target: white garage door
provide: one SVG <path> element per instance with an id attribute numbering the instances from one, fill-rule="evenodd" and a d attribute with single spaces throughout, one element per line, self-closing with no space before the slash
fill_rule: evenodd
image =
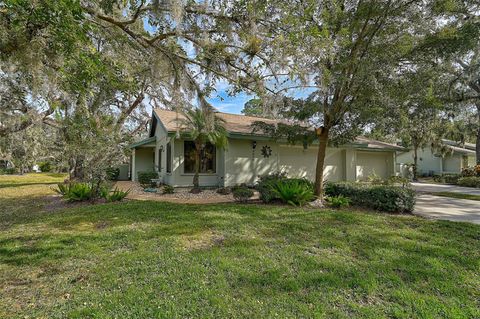
<path id="1" fill-rule="evenodd" d="M 391 157 L 389 154 L 372 152 L 357 152 L 357 167 L 356 165 L 357 180 L 366 180 L 370 175 L 375 174 L 383 178 L 389 178 L 388 169 L 389 164 L 387 160 Z"/>

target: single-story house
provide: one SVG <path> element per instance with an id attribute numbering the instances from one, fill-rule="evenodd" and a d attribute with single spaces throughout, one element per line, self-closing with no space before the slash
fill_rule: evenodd
<path id="1" fill-rule="evenodd" d="M 274 141 L 270 137 L 258 132 L 253 133 L 253 122 L 260 121 L 274 124 L 274 120 L 227 113 L 217 112 L 216 115 L 225 121 L 225 127 L 228 132 L 228 146 L 224 149 L 218 149 L 214 146 L 207 144 L 202 154 L 200 180 L 200 186 L 231 186 L 241 184 L 253 185 L 260 176 L 279 171 L 286 172 L 288 176 L 314 179 L 318 146 L 314 145 L 305 148 L 301 145 L 292 145 L 285 142 Z M 183 117 L 181 113 L 156 108 L 153 112 L 149 137 L 131 145 L 132 152 L 131 167 L 131 180 L 136 181 L 140 171 L 157 171 L 161 182 L 178 187 L 192 185 L 194 170 L 193 142 L 179 137 L 179 119 Z M 400 146 L 358 137 L 355 142 L 339 147 L 327 147 L 324 178 L 330 181 L 349 180 L 347 181 L 363 180 L 373 173 L 386 179 L 395 174 L 395 153 L 404 149 Z"/>
<path id="2" fill-rule="evenodd" d="M 447 150 L 446 154 L 441 154 L 428 147 L 423 149 L 419 149 L 417 153 L 418 159 L 417 169 L 420 176 L 428 176 L 452 173 L 461 173 L 462 168 L 476 166 L 476 149 L 475 144 L 466 143 L 462 145 L 454 141 L 444 139 L 442 141 L 443 147 Z M 401 166 L 415 163 L 414 162 L 414 150 L 409 150 L 405 152 L 397 152 L 397 166 Z"/>

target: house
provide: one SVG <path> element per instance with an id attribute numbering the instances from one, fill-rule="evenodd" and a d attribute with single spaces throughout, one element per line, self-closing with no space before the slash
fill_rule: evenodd
<path id="1" fill-rule="evenodd" d="M 418 150 L 417 154 L 418 158 L 417 169 L 420 176 L 429 176 L 453 173 L 457 174 L 461 172 L 462 168 L 476 166 L 476 149 L 475 144 L 467 143 L 463 145 L 454 141 L 443 139 L 441 142 L 443 147 L 447 152 L 443 154 L 436 152 L 430 147 Z M 397 166 L 401 167 L 406 164 L 414 164 L 414 153 L 412 149 L 405 152 L 397 152 Z"/>
<path id="2" fill-rule="evenodd" d="M 318 146 L 312 145 L 305 149 L 302 145 L 292 145 L 285 142 L 278 142 L 263 134 L 253 133 L 252 124 L 258 120 L 273 124 L 275 120 L 218 112 L 215 114 L 224 120 L 228 135 L 228 146 L 224 149 L 216 149 L 214 145 L 207 144 L 202 154 L 200 180 L 200 186 L 231 186 L 241 184 L 253 185 L 260 176 L 279 171 L 285 172 L 291 177 L 299 177 L 314 180 Z M 157 171 L 161 182 L 175 186 L 191 186 L 194 173 L 193 142 L 180 138 L 178 133 L 179 119 L 183 117 L 180 113 L 156 108 L 153 112 L 149 137 L 132 145 L 131 178 L 135 182 L 140 171 Z M 403 150 L 403 147 L 359 137 L 355 142 L 341 147 L 329 147 L 326 152 L 325 169 L 325 179 L 331 181 L 347 180 L 351 181 L 363 180 L 373 173 L 385 178 L 395 175 L 395 152 Z"/>

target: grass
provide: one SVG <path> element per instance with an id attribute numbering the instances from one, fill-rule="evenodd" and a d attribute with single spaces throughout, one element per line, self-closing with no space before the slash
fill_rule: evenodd
<path id="1" fill-rule="evenodd" d="M 480 201 L 480 195 L 467 194 L 452 192 L 436 192 L 430 194 L 437 196 L 455 198 L 460 199 L 464 199 Z"/>
<path id="2" fill-rule="evenodd" d="M 480 317 L 480 227 L 472 224 L 425 220 L 415 216 L 343 211 L 297 209 L 292 207 L 232 204 L 212 205 L 183 205 L 143 201 L 69 207 L 54 211 L 48 210 L 51 192 L 49 185 L 4 187 L 0 192 L 0 317 L 89 318 L 235 318 L 239 317 L 250 318 L 476 318 Z"/>
<path id="3" fill-rule="evenodd" d="M 54 184 L 63 182 L 67 176 L 66 174 L 52 173 L 29 173 L 31 174 L 17 175 L 0 175 L 0 188 L 11 187 L 26 186 L 33 185 Z"/>

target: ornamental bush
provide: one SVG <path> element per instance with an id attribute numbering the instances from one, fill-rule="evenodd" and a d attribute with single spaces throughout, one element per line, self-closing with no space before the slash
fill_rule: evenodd
<path id="1" fill-rule="evenodd" d="M 156 182 L 151 181 L 158 178 L 158 176 L 157 172 L 151 171 L 142 171 L 137 173 L 138 177 L 138 181 L 143 188 L 154 187 L 156 187 Z"/>
<path id="2" fill-rule="evenodd" d="M 412 212 L 415 204 L 415 191 L 408 187 L 403 187 L 379 185 L 371 185 L 359 183 L 346 182 L 332 183 L 330 182 L 326 184 L 325 191 L 326 195 L 333 197 L 339 196 L 341 195 L 349 198 L 352 205 L 375 209 L 376 210 L 390 212 Z"/>
<path id="3" fill-rule="evenodd" d="M 275 187 L 280 183 L 289 183 L 297 181 L 301 185 L 311 189 L 313 192 L 314 185 L 312 182 L 306 179 L 298 178 L 287 178 L 286 173 L 280 172 L 270 174 L 266 175 L 259 178 L 259 180 L 255 186 L 255 189 L 259 192 L 261 200 L 265 203 L 269 203 L 276 200 L 282 200 L 279 195 L 278 191 L 275 191 Z"/>
<path id="4" fill-rule="evenodd" d="M 459 178 L 461 178 L 461 175 L 457 174 L 444 174 L 443 177 L 445 183 L 448 184 L 452 184 L 454 185 L 458 183 Z"/>
<path id="5" fill-rule="evenodd" d="M 273 186 L 280 181 L 286 180 L 287 178 L 286 174 L 281 172 L 277 172 L 260 177 L 255 187 L 257 191 L 258 191 L 260 195 L 260 199 L 265 203 L 269 203 L 279 198 L 277 193 L 273 190 Z"/>
<path id="6" fill-rule="evenodd" d="M 242 202 L 247 202 L 254 194 L 253 190 L 250 189 L 245 186 L 240 186 L 238 187 L 234 187 L 232 191 L 235 201 Z"/>
<path id="7" fill-rule="evenodd" d="M 280 200 L 285 203 L 295 206 L 302 206 L 315 199 L 312 183 L 306 180 L 300 179 L 287 179 L 278 181 L 274 184 L 272 188 L 275 193 Z"/>
<path id="8" fill-rule="evenodd" d="M 472 176 L 468 177 L 462 177 L 457 180 L 457 185 L 467 187 L 471 187 L 480 188 L 480 177 Z"/>

